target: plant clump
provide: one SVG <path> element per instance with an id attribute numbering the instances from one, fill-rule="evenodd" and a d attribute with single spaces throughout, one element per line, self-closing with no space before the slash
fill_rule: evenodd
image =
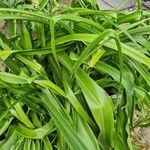
<path id="1" fill-rule="evenodd" d="M 28 150 L 50 150 L 54 149 L 63 150 L 105 150 L 109 149 L 120 150 L 140 149 L 145 146 L 136 143 L 132 137 L 132 133 L 139 128 L 148 127 L 150 124 L 150 71 L 150 11 L 139 9 L 130 12 L 126 11 L 114 11 L 100 10 L 95 1 L 81 0 L 74 0 L 69 7 L 55 0 L 26 1 L 18 0 L 9 2 L 6 0 L 0 3 L 0 19 L 5 21 L 7 25 L 7 32 L 0 31 L 0 56 L 6 68 L 0 71 L 0 150 Z M 136 111 L 140 112 L 136 118 Z"/>

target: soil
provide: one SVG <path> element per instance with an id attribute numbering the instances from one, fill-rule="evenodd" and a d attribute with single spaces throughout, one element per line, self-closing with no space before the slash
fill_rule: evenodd
<path id="1" fill-rule="evenodd" d="M 150 150 L 150 127 L 146 128 L 145 127 L 142 131 L 142 139 L 145 143 L 147 146 L 147 150 Z"/>

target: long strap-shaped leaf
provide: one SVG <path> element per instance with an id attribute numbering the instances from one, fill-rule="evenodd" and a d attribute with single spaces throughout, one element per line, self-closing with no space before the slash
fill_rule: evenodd
<path id="1" fill-rule="evenodd" d="M 67 15 L 65 14 L 61 15 L 58 15 L 53 17 L 53 18 L 56 22 L 60 20 L 68 20 L 80 22 L 83 22 L 98 29 L 99 31 L 103 31 L 104 29 L 105 28 L 98 23 L 90 19 L 78 16 L 79 15 L 73 15 L 75 14 L 71 15 L 73 14 L 68 15 L 67 13 Z"/>
<path id="2" fill-rule="evenodd" d="M 150 74 L 145 66 L 141 65 L 140 63 L 135 61 L 129 60 L 140 74 L 141 74 L 149 86 L 150 86 Z"/>
<path id="3" fill-rule="evenodd" d="M 101 61 L 99 61 L 95 66 L 96 69 L 100 71 L 104 71 L 102 72 L 109 74 L 115 81 L 119 83 L 119 71 L 113 67 Z M 131 78 L 129 78 L 124 75 L 123 74 L 122 80 L 122 84 L 123 86 L 127 91 L 128 92 L 132 94 L 133 94 L 134 89 L 134 85 L 130 79 Z"/>
<path id="4" fill-rule="evenodd" d="M 109 97 L 103 89 L 95 82 L 83 71 L 80 69 L 76 72 L 75 77 L 80 87 L 83 92 L 84 95 L 90 109 L 92 113 L 94 118 L 98 125 L 101 131 L 101 134 L 103 138 L 101 138 L 102 142 L 106 143 L 109 145 L 111 142 L 114 130 L 114 124 L 113 113 L 113 109 L 111 101 Z M 60 62 L 70 71 L 71 71 L 73 64 L 73 63 L 68 56 L 64 53 L 58 54 Z"/>
<path id="5" fill-rule="evenodd" d="M 35 78 L 31 79 L 33 78 L 19 76 L 14 74 L 4 72 L 0 72 L 0 80 L 1 80 L 7 83 L 16 84 L 27 84 L 31 82 L 35 83 L 45 88 L 53 90 L 54 92 L 62 96 L 65 96 L 65 92 L 55 84 L 49 80 L 35 80 Z"/>
<path id="6" fill-rule="evenodd" d="M 41 139 L 43 138 L 51 132 L 54 131 L 54 123 L 52 120 L 48 123 L 47 123 L 43 126 L 39 128 L 35 129 L 31 129 L 24 126 L 20 124 L 15 127 L 15 130 L 21 135 L 28 138 L 35 139 Z"/>
<path id="7" fill-rule="evenodd" d="M 84 144 L 82 139 L 78 135 L 76 131 L 73 128 L 70 121 L 69 117 L 68 117 L 60 103 L 58 102 L 57 98 L 53 95 L 47 90 L 43 90 L 43 94 L 40 94 L 40 96 L 45 104 L 48 110 L 54 121 L 56 126 L 63 135 L 68 144 L 72 150 L 88 150 L 88 149 L 87 145 Z"/>
<path id="8" fill-rule="evenodd" d="M 15 131 L 13 127 L 10 127 L 8 136 L 10 137 L 3 143 L 0 143 L 0 149 L 2 150 L 6 150 L 11 149 L 12 145 L 13 145 L 18 141 L 16 140 L 20 137 L 19 136 L 16 131 Z"/>
<path id="9" fill-rule="evenodd" d="M 82 63 L 84 61 L 89 57 L 89 53 L 102 42 L 103 42 L 107 39 L 106 38 L 108 39 L 109 35 L 111 34 L 113 30 L 107 30 L 102 33 L 91 42 L 85 49 L 78 58 L 78 59 L 75 63 L 72 69 L 72 74 L 75 72 Z"/>
<path id="10" fill-rule="evenodd" d="M 81 89 L 82 90 L 87 102 L 92 113 L 94 118 L 101 130 L 101 140 L 105 142 L 109 145 L 111 142 L 113 134 L 114 126 L 113 114 L 113 110 L 111 102 L 111 100 L 104 90 L 99 86 L 98 85 L 95 81 L 90 78 L 87 74 L 80 70 L 76 74 L 76 78 L 79 85 Z"/>
<path id="11" fill-rule="evenodd" d="M 150 58 L 149 58 L 141 52 L 136 50 L 135 48 L 131 47 L 126 44 L 121 43 L 122 49 L 122 53 L 123 53 L 128 56 L 146 65 L 150 68 Z M 57 39 L 56 41 L 56 45 L 59 45 L 67 42 L 74 41 L 92 42 L 97 36 L 98 38 L 98 35 L 96 34 L 74 34 L 65 36 L 62 37 Z M 118 50 L 117 46 L 114 40 L 112 39 L 107 42 L 103 44 L 105 46 L 112 49 L 117 50 Z"/>

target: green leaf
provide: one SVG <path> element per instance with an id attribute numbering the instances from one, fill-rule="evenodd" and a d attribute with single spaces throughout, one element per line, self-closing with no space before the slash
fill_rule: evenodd
<path id="1" fill-rule="evenodd" d="M 4 119 L 1 121 L 0 130 L 0 136 L 7 130 L 10 125 L 10 124 L 13 119 L 12 117 L 10 118 L 8 119 L 10 120 Z"/>
<path id="2" fill-rule="evenodd" d="M 56 93 L 60 95 L 65 97 L 65 95 L 64 91 L 52 82 L 49 80 L 34 80 L 34 84 L 35 83 L 47 89 L 51 89 Z"/>
<path id="3" fill-rule="evenodd" d="M 22 23 L 21 30 L 22 28 L 21 32 L 22 30 L 21 39 L 21 44 L 24 49 L 32 49 L 32 45 L 30 35 L 24 23 Z"/>
<path id="4" fill-rule="evenodd" d="M 122 43 L 121 42 L 122 49 L 122 53 L 123 53 L 129 57 L 134 59 L 146 65 L 150 68 L 150 58 L 143 54 L 142 52 L 138 51 L 134 48 L 126 44 Z M 58 38 L 56 41 L 56 45 L 64 44 L 65 43 L 71 41 L 76 41 L 74 40 L 79 41 L 90 42 L 97 37 L 99 36 L 96 34 L 75 34 L 73 35 L 69 35 L 61 37 L 63 38 Z M 107 42 L 103 45 L 109 48 L 113 49 L 117 51 L 117 49 L 118 49 L 116 44 L 114 40 L 112 39 Z"/>
<path id="5" fill-rule="evenodd" d="M 85 143 L 87 143 L 88 149 L 99 150 L 100 149 L 98 143 L 98 141 L 92 131 L 88 124 L 80 117 L 77 117 L 78 126 L 78 130 L 79 134 L 83 137 Z"/>
<path id="6" fill-rule="evenodd" d="M 21 107 L 19 103 L 17 103 L 14 107 L 14 111 L 13 109 L 9 111 L 22 122 L 28 127 L 30 128 L 34 128 L 34 126 L 27 116 L 26 115 L 22 108 Z M 10 107 L 9 105 L 8 109 Z"/>
<path id="7" fill-rule="evenodd" d="M 118 70 L 115 68 L 101 61 L 99 61 L 95 66 L 95 68 L 99 70 L 100 71 L 102 71 L 110 75 L 115 81 L 119 83 L 120 81 L 120 77 L 119 73 L 120 74 Z M 130 79 L 130 77 L 125 74 L 125 71 L 123 74 L 122 80 L 122 84 L 126 90 L 132 94 L 133 94 L 134 90 L 134 84 L 132 83 L 132 79 Z"/>
<path id="8" fill-rule="evenodd" d="M 26 84 L 28 79 L 29 78 L 18 76 L 14 74 L 4 72 L 0 72 L 0 80 L 1 80 L 8 83 L 17 84 Z"/>
<path id="9" fill-rule="evenodd" d="M 72 74 L 76 71 L 79 66 L 89 57 L 89 53 L 93 50 L 93 53 L 94 51 L 95 53 L 94 48 L 98 46 L 98 44 L 100 44 L 104 42 L 106 40 L 108 40 L 109 36 L 112 32 L 112 30 L 107 30 L 103 32 L 97 37 L 89 44 L 78 58 L 78 59 L 75 63 L 72 70 Z"/>
<path id="10" fill-rule="evenodd" d="M 141 19 L 141 11 L 136 11 L 132 13 L 130 13 L 127 15 L 123 15 L 119 17 L 118 17 L 117 21 L 119 24 L 122 23 L 128 22 L 134 20 L 132 19 L 139 20 Z"/>
<path id="11" fill-rule="evenodd" d="M 114 130 L 114 124 L 113 113 L 113 109 L 111 101 L 111 99 L 101 87 L 97 85 L 97 83 L 92 80 L 88 75 L 81 70 L 77 72 L 75 76 L 80 87 L 84 95 L 90 109 L 92 113 L 94 118 L 98 125 L 101 131 L 101 140 L 107 143 L 108 145 L 112 143 L 111 142 Z"/>
<path id="12" fill-rule="evenodd" d="M 73 92 L 70 88 L 68 84 L 65 82 L 64 81 L 64 85 L 66 92 L 66 96 L 69 101 L 73 106 L 78 113 L 87 121 L 93 126 L 95 126 L 93 122 L 84 109 L 78 100 Z"/>
<path id="13" fill-rule="evenodd" d="M 49 1 L 50 0 L 41 0 L 39 4 L 39 10 L 41 10 L 46 6 Z"/>
<path id="14" fill-rule="evenodd" d="M 103 89 L 94 81 L 83 71 L 80 69 L 76 72 L 75 77 L 84 95 L 86 100 L 95 120 L 99 127 L 101 131 L 101 134 L 103 138 L 101 138 L 102 142 L 109 144 L 107 145 L 111 144 L 111 142 L 114 130 L 114 126 L 113 111 L 113 106 L 111 102 L 111 99 Z M 60 54 L 59 55 L 59 59 L 62 64 L 68 69 L 71 71 L 72 69 L 73 64 L 72 62 L 66 54 L 62 53 Z"/>
<path id="15" fill-rule="evenodd" d="M 89 65 L 90 67 L 94 67 L 95 65 L 104 54 L 105 52 L 106 51 L 102 49 L 98 49 L 92 56 L 91 61 L 90 59 Z"/>
<path id="16" fill-rule="evenodd" d="M 15 127 L 15 130 L 21 135 L 27 138 L 34 139 L 41 139 L 48 135 L 49 134 L 53 131 L 54 131 L 54 122 L 52 120 L 48 123 L 47 123 L 43 126 L 39 128 L 35 129 L 31 129 L 24 126 L 20 124 Z"/>
<path id="17" fill-rule="evenodd" d="M 16 58 L 20 60 L 22 62 L 28 66 L 32 69 L 36 71 L 37 72 L 42 75 L 46 75 L 45 71 L 42 66 L 43 65 L 41 65 L 35 60 L 34 59 L 30 60 L 28 58 L 21 56 L 17 55 Z"/>
<path id="18" fill-rule="evenodd" d="M 149 86 L 150 86 L 150 73 L 149 73 L 147 68 L 140 63 L 135 61 L 130 60 L 130 61 L 136 69 L 143 77 Z"/>
<path id="19" fill-rule="evenodd" d="M 17 140 L 19 137 L 19 136 L 15 130 L 14 130 L 12 126 L 9 128 L 9 132 L 7 136 L 8 138 L 7 139 L 4 143 L 0 143 L 0 149 L 3 150 L 10 149 L 16 144 Z"/>
<path id="20" fill-rule="evenodd" d="M 10 50 L 4 50 L 0 51 L 0 57 L 3 58 L 1 59 L 5 61 L 10 55 L 14 53 L 14 51 Z"/>
<path id="21" fill-rule="evenodd" d="M 56 126 L 63 135 L 66 141 L 70 147 L 71 149 L 76 150 L 86 150 L 87 148 L 88 147 L 84 144 L 82 139 L 73 128 L 71 124 L 70 120 L 62 107 L 59 103 L 57 98 L 51 94 L 48 90 L 44 90 L 42 95 L 40 95 L 43 101 L 47 107 L 48 111 L 52 116 Z"/>

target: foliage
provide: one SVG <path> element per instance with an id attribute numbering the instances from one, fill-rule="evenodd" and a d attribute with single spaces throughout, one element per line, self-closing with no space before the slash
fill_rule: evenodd
<path id="1" fill-rule="evenodd" d="M 56 1 L 50 1 L 46 0 L 34 1 L 27 0 L 9 1 L 5 0 L 4 2 L 0 2 L 0 20 L 6 20 L 7 33 L 0 32 L 0 56 L 6 66 L 5 72 L 0 72 L 0 136 L 1 140 L 0 145 L 0 150 L 35 150 L 46 150 L 56 149 L 65 150 L 69 149 L 76 150 L 104 150 L 108 149 L 123 150 L 134 149 L 134 143 L 131 142 L 130 133 L 134 128 L 139 127 L 149 126 L 150 122 L 149 114 L 150 102 L 150 74 L 149 70 L 150 66 L 150 60 L 149 56 L 150 48 L 150 15 L 149 11 L 141 11 L 141 9 L 130 12 L 122 11 L 100 11 L 95 0 L 88 1 L 84 0 L 73 1 L 70 8 Z M 139 118 L 135 121 L 135 109 L 141 111 Z"/>

